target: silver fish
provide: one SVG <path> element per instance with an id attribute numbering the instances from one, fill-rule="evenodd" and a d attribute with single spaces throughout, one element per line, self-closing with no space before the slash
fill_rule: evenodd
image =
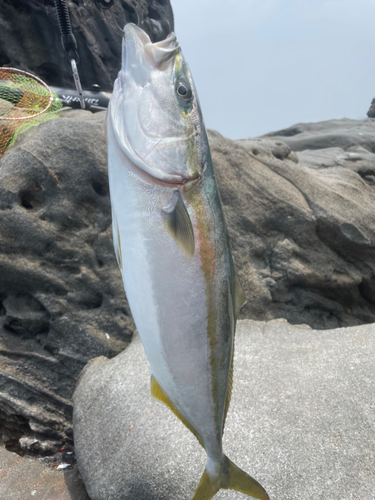
<path id="1" fill-rule="evenodd" d="M 235 272 L 224 218 L 213 170 L 209 147 L 196 90 L 188 67 L 174 33 L 162 41 L 153 44 L 145 32 L 134 24 L 126 24 L 123 45 L 122 66 L 115 84 L 108 111 L 107 126 L 108 162 L 113 221 L 113 234 L 115 250 L 130 308 L 151 368 L 151 394 L 168 406 L 196 437 L 207 453 L 206 467 L 194 496 L 194 500 L 209 500 L 222 488 L 233 489 L 262 500 L 270 499 L 262 486 L 228 459 L 222 450 L 222 435 L 231 395 L 235 325 L 238 312 L 245 298 Z"/>

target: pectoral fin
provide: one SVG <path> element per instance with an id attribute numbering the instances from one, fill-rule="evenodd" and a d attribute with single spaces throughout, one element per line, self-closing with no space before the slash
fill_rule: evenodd
<path id="1" fill-rule="evenodd" d="M 197 439 L 202 446 L 203 446 L 202 442 L 200 438 L 195 430 L 178 411 L 160 386 L 156 379 L 151 375 L 151 395 L 166 405 L 177 417 L 192 433 Z"/>
<path id="2" fill-rule="evenodd" d="M 178 190 L 175 190 L 172 198 L 166 207 L 163 208 L 162 215 L 167 227 L 169 233 L 186 253 L 191 257 L 194 255 L 195 247 L 194 233 L 190 217 L 182 198 Z"/>

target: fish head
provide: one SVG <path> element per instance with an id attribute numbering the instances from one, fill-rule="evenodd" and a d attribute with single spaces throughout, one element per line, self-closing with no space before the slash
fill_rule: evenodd
<path id="1" fill-rule="evenodd" d="M 163 41 L 152 43 L 147 33 L 134 24 L 126 24 L 123 45 L 122 66 L 115 84 L 109 108 L 108 121 L 108 128 L 114 132 L 115 139 L 123 152 L 131 162 L 156 180 L 172 185 L 179 184 L 184 185 L 187 190 L 201 177 L 208 153 L 207 139 L 198 98 L 189 67 L 185 60 L 174 32 Z"/>

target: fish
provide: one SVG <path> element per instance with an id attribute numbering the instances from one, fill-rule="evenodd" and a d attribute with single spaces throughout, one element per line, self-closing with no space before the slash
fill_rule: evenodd
<path id="1" fill-rule="evenodd" d="M 152 43 L 149 36 L 137 25 L 130 23 L 124 29 L 121 69 L 115 82 L 107 113 L 106 132 L 110 194 L 112 211 L 114 248 L 129 305 L 150 366 L 152 396 L 167 405 L 197 439 L 207 454 L 206 466 L 192 500 L 210 500 L 221 488 L 236 490 L 260 500 L 269 500 L 269 496 L 261 485 L 233 463 L 223 452 L 222 437 L 232 389 L 235 327 L 239 309 L 246 300 L 235 270 L 228 234 L 214 172 L 206 131 L 196 90 L 189 67 L 173 32 L 163 41 Z"/>

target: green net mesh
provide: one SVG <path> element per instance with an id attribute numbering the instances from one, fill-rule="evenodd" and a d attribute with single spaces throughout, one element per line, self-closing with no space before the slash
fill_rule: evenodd
<path id="1" fill-rule="evenodd" d="M 41 80 L 35 76 L 20 70 L 12 68 L 0 68 L 0 157 L 14 142 L 19 133 L 23 132 L 32 126 L 59 115 L 62 104 L 56 95 L 52 93 L 46 84 Z"/>

